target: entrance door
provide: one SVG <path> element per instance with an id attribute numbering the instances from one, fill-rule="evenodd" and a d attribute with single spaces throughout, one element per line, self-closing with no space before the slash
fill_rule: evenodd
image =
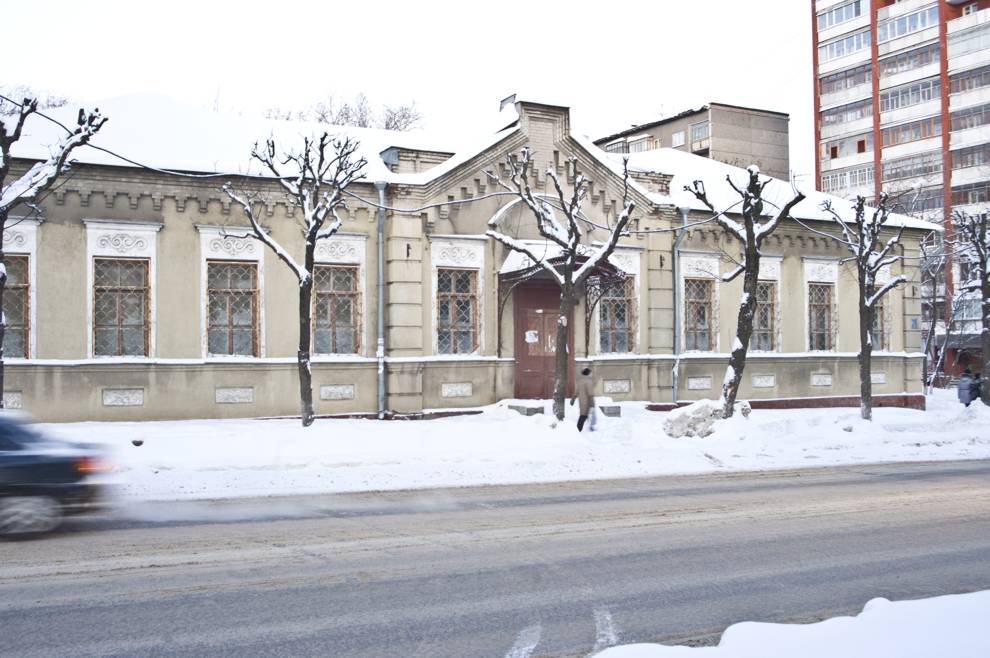
<path id="1" fill-rule="evenodd" d="M 515 397 L 523 399 L 548 399 L 552 397 L 554 384 L 556 334 L 560 295 L 559 288 L 555 284 L 522 284 L 516 289 L 514 299 L 515 337 Z M 571 395 L 573 387 L 573 361 L 569 361 L 568 372 L 567 395 Z M 573 355 L 573 333 L 569 337 L 569 351 Z"/>

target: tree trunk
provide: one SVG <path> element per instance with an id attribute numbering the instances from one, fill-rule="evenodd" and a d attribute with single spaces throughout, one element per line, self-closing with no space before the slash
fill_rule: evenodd
<path id="1" fill-rule="evenodd" d="M 305 265 L 308 275 L 307 279 L 299 283 L 299 334 L 297 362 L 300 390 L 301 420 L 304 427 L 310 426 L 314 421 L 314 414 L 312 388 L 311 359 L 311 341 L 312 331 L 311 327 L 313 278 L 315 258 L 315 240 L 311 240 L 306 245 Z"/>
<path id="2" fill-rule="evenodd" d="M 861 349 L 858 356 L 860 375 L 861 401 L 860 405 L 861 417 L 865 420 L 872 420 L 872 384 L 871 373 L 872 341 L 870 335 L 873 319 L 876 309 L 867 305 L 868 296 L 873 294 L 864 283 L 859 284 L 859 329 Z"/>
<path id="3" fill-rule="evenodd" d="M 564 408 L 567 382 L 568 378 L 568 367 L 571 357 L 568 349 L 570 330 L 570 320 L 575 303 L 574 296 L 574 290 L 571 283 L 566 282 L 562 288 L 557 325 L 555 352 L 555 374 L 553 408 L 553 412 L 558 420 L 564 420 Z"/>
<path id="4" fill-rule="evenodd" d="M 752 335 L 753 325 L 757 303 L 757 293 L 759 278 L 759 252 L 754 240 L 749 240 L 746 247 L 745 258 L 745 268 L 743 284 L 743 295 L 740 305 L 737 321 L 736 341 L 733 345 L 729 363 L 723 383 L 722 398 L 724 402 L 723 411 L 723 418 L 730 418 L 734 412 L 734 406 L 742 380 L 750 340 Z"/>

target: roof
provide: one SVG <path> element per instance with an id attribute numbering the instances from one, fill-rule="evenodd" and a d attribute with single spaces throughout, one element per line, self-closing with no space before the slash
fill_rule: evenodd
<path id="1" fill-rule="evenodd" d="M 360 142 L 359 154 L 367 159 L 366 177 L 367 181 L 406 182 L 415 183 L 430 179 L 466 160 L 504 137 L 505 131 L 488 134 L 473 140 L 454 139 L 446 135 L 418 130 L 403 132 L 295 121 L 276 120 L 224 114 L 183 104 L 165 96 L 154 94 L 134 94 L 99 103 L 100 112 L 109 119 L 89 145 L 74 149 L 72 159 L 80 163 L 129 167 L 138 166 L 92 146 L 102 147 L 151 168 L 190 172 L 259 176 L 271 175 L 249 156 L 254 143 L 274 137 L 280 149 L 298 147 L 303 137 L 316 137 L 325 132 L 338 136 L 350 136 Z M 41 117 L 31 117 L 13 151 L 15 158 L 46 159 L 63 133 L 61 128 Z M 456 154 L 450 160 L 427 171 L 415 174 L 394 174 L 382 159 L 381 154 L 393 147 L 414 150 Z M 43 112 L 68 126 L 75 126 L 77 110 L 68 106 Z"/>
<path id="2" fill-rule="evenodd" d="M 608 154 L 596 148 L 601 155 L 621 167 L 623 157 L 628 157 L 630 171 L 673 174 L 670 184 L 670 195 L 649 194 L 650 199 L 659 204 L 674 202 L 679 206 L 707 212 L 706 207 L 684 188 L 697 180 L 703 180 L 708 198 L 716 209 L 738 208 L 740 197 L 726 182 L 727 175 L 741 188 L 748 182 L 749 174 L 745 169 L 674 149 L 664 148 L 627 155 Z M 852 203 L 845 199 L 817 191 L 802 190 L 807 197 L 792 209 L 791 215 L 800 220 L 833 221 L 833 217 L 822 209 L 822 204 L 828 201 L 843 220 L 852 223 L 855 219 Z M 771 181 L 764 189 L 764 198 L 767 203 L 766 215 L 774 214 L 794 197 L 791 182 L 769 177 Z M 938 225 L 909 216 L 891 213 L 887 225 L 929 230 L 942 230 Z"/>
<path id="3" fill-rule="evenodd" d="M 707 112 L 711 107 L 716 106 L 780 116 L 789 119 L 789 114 L 775 111 L 716 102 L 712 102 L 697 109 L 689 109 L 672 116 L 646 123 L 637 125 L 605 137 L 593 140 L 597 144 L 603 144 L 639 132 L 653 128 L 691 116 Z"/>

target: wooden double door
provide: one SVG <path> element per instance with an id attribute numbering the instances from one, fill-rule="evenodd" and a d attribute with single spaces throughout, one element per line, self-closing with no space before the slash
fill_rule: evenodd
<path id="1" fill-rule="evenodd" d="M 559 314 L 560 288 L 552 283 L 526 283 L 517 287 L 514 294 L 515 350 L 515 397 L 522 399 L 552 399 L 554 386 L 557 324 Z M 573 316 L 567 320 L 570 328 L 568 344 L 569 353 L 567 395 L 573 395 Z"/>

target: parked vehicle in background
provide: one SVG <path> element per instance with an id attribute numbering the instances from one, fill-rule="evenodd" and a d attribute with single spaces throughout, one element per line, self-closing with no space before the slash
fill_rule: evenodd
<path id="1" fill-rule="evenodd" d="M 90 446 L 63 441 L 43 435 L 23 418 L 3 412 L 0 416 L 0 536 L 23 535 L 50 532 L 59 526 L 65 515 L 84 512 L 97 507 L 103 495 L 103 485 L 98 481 L 99 474 L 107 470 L 106 463 L 98 452 Z"/>

